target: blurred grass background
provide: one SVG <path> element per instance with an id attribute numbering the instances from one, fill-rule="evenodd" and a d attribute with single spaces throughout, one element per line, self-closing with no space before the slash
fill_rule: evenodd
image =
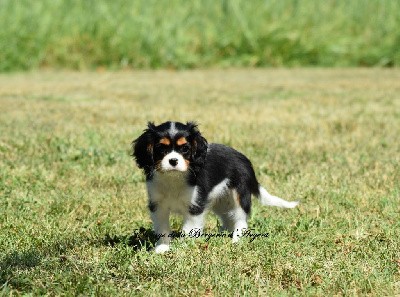
<path id="1" fill-rule="evenodd" d="M 139 68 L 171 68 L 175 69 L 204 67 L 271 66 L 400 66 L 400 0 L 328 0 L 324 1 L 304 0 L 289 0 L 215 1 L 211 0 L 197 1 L 173 0 L 166 1 L 144 0 L 131 1 L 127 0 L 40 0 L 36 1 L 20 0 L 0 0 L 0 71 L 16 71 L 43 68 L 93 69 L 100 68 L 112 69 Z"/>

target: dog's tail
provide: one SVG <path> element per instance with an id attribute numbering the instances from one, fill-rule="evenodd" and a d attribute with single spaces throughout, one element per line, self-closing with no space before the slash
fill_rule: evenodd
<path id="1" fill-rule="evenodd" d="M 259 186 L 259 195 L 257 195 L 262 205 L 270 206 L 274 206 L 286 208 L 292 208 L 296 207 L 299 203 L 299 201 L 287 201 L 280 198 L 276 196 L 274 196 L 267 192 L 267 190 L 260 185 Z"/>

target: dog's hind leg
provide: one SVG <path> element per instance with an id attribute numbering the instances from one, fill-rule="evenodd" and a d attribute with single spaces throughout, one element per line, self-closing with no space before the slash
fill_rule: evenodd
<path id="1" fill-rule="evenodd" d="M 236 189 L 231 189 L 229 196 L 225 197 L 213 205 L 213 210 L 218 216 L 222 222 L 222 230 L 227 231 L 232 233 L 232 242 L 234 243 L 238 242 L 244 231 L 248 228 L 247 221 L 250 210 L 251 198 L 251 194 L 246 191 L 240 191 L 241 195 Z"/>
<path id="2" fill-rule="evenodd" d="M 243 232 L 248 228 L 247 220 L 250 213 L 251 201 L 251 193 L 245 190 L 240 190 L 232 189 L 232 196 L 235 203 L 235 208 L 231 211 L 233 223 L 233 230 L 232 242 L 234 243 L 238 242 L 241 237 Z"/>

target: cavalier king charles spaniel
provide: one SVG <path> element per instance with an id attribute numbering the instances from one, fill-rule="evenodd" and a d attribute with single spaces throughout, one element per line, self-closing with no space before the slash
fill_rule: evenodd
<path id="1" fill-rule="evenodd" d="M 195 123 L 191 122 L 185 123 L 167 121 L 157 126 L 152 123 L 148 123 L 148 127 L 140 137 L 133 141 L 133 155 L 139 168 L 145 172 L 148 195 L 148 205 L 155 232 L 159 238 L 155 246 L 155 253 L 163 253 L 169 250 L 170 236 L 170 229 L 169 218 L 171 212 L 183 215 L 184 220 L 183 229 L 184 234 L 189 234 L 192 230 L 202 231 L 206 212 L 210 209 L 221 219 L 222 229 L 232 233 L 232 241 L 237 242 L 248 225 L 247 221 L 251 208 L 251 195 L 258 197 L 262 205 L 268 205 L 289 208 L 293 208 L 299 203 L 295 201 L 289 202 L 278 197 L 270 195 L 257 181 L 254 170 L 250 161 L 246 156 L 230 147 L 220 144 L 210 143 L 203 137 Z"/>

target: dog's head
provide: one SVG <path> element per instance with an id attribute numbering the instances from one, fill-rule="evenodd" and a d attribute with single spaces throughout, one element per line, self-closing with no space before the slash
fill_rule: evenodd
<path id="1" fill-rule="evenodd" d="M 149 179 L 155 171 L 163 173 L 170 172 L 184 172 L 188 171 L 190 167 L 198 167 L 203 165 L 207 151 L 207 142 L 198 129 L 197 125 L 193 122 L 189 122 L 185 124 L 177 122 L 166 122 L 157 126 L 152 123 L 148 123 L 148 127 L 140 137 L 133 141 L 133 155 L 137 163 L 138 167 L 144 170 Z"/>

